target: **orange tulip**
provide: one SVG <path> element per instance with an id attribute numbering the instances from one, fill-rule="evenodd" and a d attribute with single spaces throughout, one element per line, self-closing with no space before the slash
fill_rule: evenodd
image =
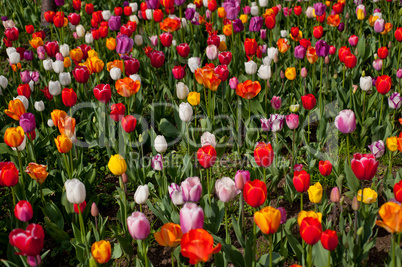
<path id="1" fill-rule="evenodd" d="M 308 47 L 306 54 L 307 60 L 311 63 L 309 64 L 314 64 L 318 59 L 318 55 L 317 57 L 315 48 L 310 46 L 311 47 Z"/>
<path id="2" fill-rule="evenodd" d="M 379 17 L 378 16 L 374 16 L 370 15 L 369 20 L 369 24 L 372 28 L 373 27 L 375 22 Z"/>
<path id="3" fill-rule="evenodd" d="M 338 27 L 338 26 L 340 23 L 340 18 L 338 14 L 334 14 L 336 15 L 329 15 L 327 18 L 327 24 L 330 26 L 334 27 Z"/>
<path id="4" fill-rule="evenodd" d="M 240 96 L 245 99 L 251 99 L 255 97 L 261 90 L 261 86 L 259 82 L 257 81 L 253 82 L 250 80 L 248 80 L 243 83 L 238 84 L 236 90 L 236 94 Z"/>
<path id="5" fill-rule="evenodd" d="M 112 251 L 111 246 L 109 241 L 102 240 L 92 244 L 91 249 L 91 253 L 93 257 L 97 263 L 104 264 L 108 262 L 110 260 Z"/>
<path id="6" fill-rule="evenodd" d="M 161 31 L 162 30 L 168 32 L 173 32 L 178 30 L 179 29 L 180 29 L 181 24 L 180 19 L 172 19 L 168 17 L 169 18 L 164 19 L 163 21 L 159 23 Z"/>
<path id="7" fill-rule="evenodd" d="M 218 10 L 218 14 L 219 18 L 223 18 L 222 19 L 226 18 L 226 12 L 224 8 L 223 7 L 219 7 Z"/>
<path id="8" fill-rule="evenodd" d="M 175 247 L 179 245 L 181 241 L 182 235 L 183 237 L 182 231 L 180 225 L 169 222 L 165 224 L 161 227 L 161 231 L 159 232 L 154 233 L 155 240 L 157 241 L 159 245 L 164 246 Z"/>
<path id="9" fill-rule="evenodd" d="M 206 67 L 196 69 L 195 73 L 195 77 L 197 81 L 199 84 L 203 84 L 204 86 L 205 87 L 213 91 L 216 91 L 221 81 L 218 74 L 216 74 L 213 68 L 209 66 L 204 66 Z"/>
<path id="10" fill-rule="evenodd" d="M 11 66 L 13 71 L 16 72 L 18 71 L 16 70 L 21 70 L 22 66 L 21 68 L 21 63 L 17 63 L 19 64 L 12 64 L 12 66 Z"/>
<path id="11" fill-rule="evenodd" d="M 376 224 L 381 227 L 382 227 L 386 230 L 391 233 L 401 233 L 402 231 L 402 205 L 399 205 L 393 202 L 387 202 L 381 206 L 380 211 L 379 209 L 379 214 L 382 219 L 382 221 L 377 219 Z"/>
<path id="12" fill-rule="evenodd" d="M 93 57 L 88 57 L 87 61 L 86 59 L 86 64 L 85 64 L 88 68 L 91 73 L 98 73 L 102 71 L 105 65 L 103 61 L 96 56 L 91 56 Z"/>
<path id="13" fill-rule="evenodd" d="M 115 60 L 111 62 L 108 62 L 107 65 L 107 70 L 109 73 L 111 69 L 115 67 L 120 68 L 121 72 L 124 73 L 123 66 L 123 61 L 121 60 Z"/>
<path id="14" fill-rule="evenodd" d="M 254 220 L 257 225 L 261 230 L 262 233 L 267 234 L 272 234 L 276 233 L 280 225 L 281 215 L 280 211 L 270 206 L 268 206 L 254 213 Z"/>
<path id="15" fill-rule="evenodd" d="M 212 254 L 218 253 L 221 249 L 221 245 L 219 242 L 217 246 L 213 247 L 214 243 L 212 235 L 207 232 L 206 230 L 202 229 L 193 229 L 188 232 L 184 234 L 181 240 L 181 254 L 185 257 L 190 258 L 190 264 L 194 265 L 203 262 L 207 262 L 210 258 Z"/>
<path id="16" fill-rule="evenodd" d="M 280 38 L 277 42 L 277 44 L 279 52 L 284 53 L 288 51 L 288 50 L 291 46 L 288 44 L 288 40 L 284 39 L 285 38 Z"/>
<path id="17" fill-rule="evenodd" d="M 232 25 L 233 24 L 226 24 L 223 28 L 223 32 L 225 36 L 231 36 L 232 34 L 232 28 L 233 30 Z"/>
<path id="18" fill-rule="evenodd" d="M 54 139 L 59 153 L 67 153 L 71 150 L 72 146 L 72 142 L 70 138 L 67 135 L 63 134 L 58 136 L 56 137 L 58 138 Z"/>
<path id="19" fill-rule="evenodd" d="M 383 32 L 380 33 L 383 35 L 384 35 L 391 31 L 393 26 L 392 24 L 388 22 L 389 23 L 385 23 L 385 28 Z"/>
<path id="20" fill-rule="evenodd" d="M 35 49 L 36 49 L 40 46 L 43 46 L 44 44 L 44 43 L 42 39 L 43 38 L 37 37 L 34 38 L 30 40 L 29 41 L 30 45 Z"/>
<path id="21" fill-rule="evenodd" d="M 57 127 L 59 126 L 59 122 L 60 118 L 64 118 L 68 115 L 67 114 L 65 111 L 56 109 L 51 112 L 51 117 L 53 121 L 54 126 Z"/>
<path id="22" fill-rule="evenodd" d="M 23 128 L 19 126 L 17 127 L 11 127 L 7 129 L 6 130 L 4 136 L 4 141 L 8 146 L 13 147 L 17 147 L 21 145 L 24 140 L 24 138 L 25 134 Z"/>
<path id="23" fill-rule="evenodd" d="M 69 51 L 71 59 L 75 61 L 75 62 L 79 62 L 83 59 L 83 55 L 84 56 L 82 51 L 80 48 L 76 48 Z"/>
<path id="24" fill-rule="evenodd" d="M 106 47 L 110 50 L 112 51 L 115 50 L 116 46 L 116 42 L 115 38 L 111 37 L 112 38 L 108 38 L 106 41 Z"/>
<path id="25" fill-rule="evenodd" d="M 129 77 L 125 77 L 125 78 L 117 80 L 115 86 L 118 94 L 119 94 L 124 97 L 129 97 L 131 96 L 139 91 L 141 85 L 140 81 L 134 81 L 130 78 Z"/>
<path id="26" fill-rule="evenodd" d="M 24 106 L 21 100 L 18 99 L 12 100 L 9 102 L 8 109 L 4 110 L 7 115 L 15 120 L 19 121 L 21 115 L 22 115 L 27 112 L 26 111 Z"/>
<path id="27" fill-rule="evenodd" d="M 65 57 L 64 60 L 63 64 L 65 69 L 66 68 L 67 68 L 71 66 L 71 59 L 69 57 Z"/>
<path id="28" fill-rule="evenodd" d="M 42 184 L 46 179 L 49 173 L 47 172 L 46 171 L 47 166 L 46 165 L 42 165 L 35 163 L 29 163 L 25 171 L 27 173 L 28 173 L 31 178 L 37 181 L 37 183 Z"/>
<path id="29" fill-rule="evenodd" d="M 60 133 L 60 134 L 64 134 L 68 136 L 70 138 L 74 135 L 76 123 L 76 121 L 74 118 L 67 116 L 65 118 L 61 117 L 58 122 L 58 126 Z"/>

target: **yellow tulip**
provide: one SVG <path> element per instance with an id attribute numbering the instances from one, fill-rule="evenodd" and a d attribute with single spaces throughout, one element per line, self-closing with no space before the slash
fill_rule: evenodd
<path id="1" fill-rule="evenodd" d="M 232 25 L 233 24 L 226 24 L 223 28 L 223 32 L 225 36 L 231 36 L 232 34 L 232 28 L 233 30 Z"/>
<path id="2" fill-rule="evenodd" d="M 364 188 L 363 191 L 363 203 L 368 204 L 370 204 L 376 202 L 377 198 L 377 192 L 373 190 L 370 188 Z M 361 188 L 358 192 L 357 197 L 357 199 L 360 203 L 361 199 L 361 195 L 362 191 Z"/>
<path id="3" fill-rule="evenodd" d="M 309 187 L 308 192 L 309 197 L 310 201 L 317 204 L 317 203 L 321 202 L 322 197 L 323 189 L 320 183 L 318 182 L 312 186 Z"/>
<path id="4" fill-rule="evenodd" d="M 196 92 L 190 92 L 188 95 L 187 100 L 192 106 L 196 106 L 200 104 L 200 93 Z"/>
<path id="5" fill-rule="evenodd" d="M 127 165 L 124 158 L 121 155 L 117 154 L 111 157 L 109 161 L 108 166 L 109 169 L 114 175 L 119 176 L 126 172 L 127 168 Z"/>
<path id="6" fill-rule="evenodd" d="M 291 68 L 287 68 L 285 71 L 285 75 L 288 80 L 294 80 L 296 77 L 296 71 L 295 67 L 289 67 Z"/>
<path id="7" fill-rule="evenodd" d="M 280 225 L 281 215 L 280 211 L 270 206 L 268 206 L 254 213 L 254 221 L 264 234 L 272 234 L 276 233 Z"/>
<path id="8" fill-rule="evenodd" d="M 91 251 L 91 253 L 93 257 L 97 263 L 104 264 L 108 262 L 110 260 L 111 256 L 111 246 L 109 241 L 102 240 L 92 244 Z"/>
<path id="9" fill-rule="evenodd" d="M 112 38 L 108 38 L 106 41 L 106 47 L 110 50 L 112 51 L 116 49 L 116 42 L 115 38 L 111 37 Z"/>
<path id="10" fill-rule="evenodd" d="M 67 153 L 71 150 L 72 146 L 72 142 L 70 138 L 67 135 L 63 134 L 58 136 L 56 137 L 58 138 L 54 139 L 59 153 Z"/>
<path id="11" fill-rule="evenodd" d="M 36 37 L 31 40 L 29 40 L 30 45 L 35 49 L 36 49 L 40 46 L 43 46 L 44 44 L 43 40 L 41 39 L 43 38 L 37 37 Z"/>
<path id="12" fill-rule="evenodd" d="M 247 23 L 248 19 L 248 15 L 247 14 L 243 14 L 241 15 L 240 16 L 240 20 L 241 20 L 243 24 Z"/>
<path id="13" fill-rule="evenodd" d="M 91 73 L 98 73 L 102 71 L 105 65 L 103 61 L 97 57 L 90 57 L 92 58 L 88 58 L 86 62 L 86 66 L 87 66 Z"/>
<path id="14" fill-rule="evenodd" d="M 359 20 L 363 20 L 365 17 L 364 11 L 362 9 L 358 9 L 357 12 L 357 19 Z"/>
<path id="15" fill-rule="evenodd" d="M 386 144 L 388 149 L 393 152 L 397 150 L 398 150 L 398 146 L 397 137 L 393 136 L 394 137 L 390 137 L 386 139 Z"/>
<path id="16" fill-rule="evenodd" d="M 302 211 L 298 214 L 297 221 L 299 226 L 300 226 L 303 219 L 307 217 L 311 217 L 319 220 L 320 224 L 321 223 L 322 217 L 322 213 L 319 212 L 317 213 L 313 211 Z"/>
<path id="17" fill-rule="evenodd" d="M 96 57 L 97 59 L 99 57 L 97 52 L 94 50 L 92 49 L 88 51 L 88 58 Z"/>
<path id="18" fill-rule="evenodd" d="M 381 206 L 380 211 L 379 209 L 379 214 L 382 219 L 382 221 L 378 220 L 376 222 L 377 225 L 384 228 L 386 230 L 391 233 L 401 233 L 402 231 L 402 205 L 399 205 L 393 202 L 387 202 Z"/>

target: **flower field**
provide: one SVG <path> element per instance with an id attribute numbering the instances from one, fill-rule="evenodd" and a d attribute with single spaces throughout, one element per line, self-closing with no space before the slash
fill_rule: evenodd
<path id="1" fill-rule="evenodd" d="M 401 78 L 402 0 L 330 0 L 323 2 L 315 0 L 260 0 L 256 2 L 236 0 L 160 0 L 132 1 L 102 0 L 13 0 L 0 3 L 3 27 L 0 32 L 0 192 L 0 263 L 6 267 L 51 266 L 233 266 L 237 267 L 290 266 L 379 266 L 402 267 L 402 156 Z"/>

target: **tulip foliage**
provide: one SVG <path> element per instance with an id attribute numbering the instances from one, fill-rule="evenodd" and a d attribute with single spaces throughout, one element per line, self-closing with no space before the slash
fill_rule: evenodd
<path id="1" fill-rule="evenodd" d="M 92 1 L 72 0 L 38 1 L 19 0 L 2 2 L 0 93 L 0 199 L 2 206 L 0 221 L 0 260 L 6 266 L 101 266 L 205 266 L 350 266 L 373 265 L 400 266 L 402 261 L 402 173 L 401 169 L 402 135 L 401 96 L 402 2 L 388 0 L 280 1 L 200 0 Z"/>

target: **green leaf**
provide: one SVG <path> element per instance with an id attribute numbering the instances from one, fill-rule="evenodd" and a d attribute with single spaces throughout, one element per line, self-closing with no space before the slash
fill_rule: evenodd
<path id="1" fill-rule="evenodd" d="M 245 245 L 245 241 L 240 228 L 238 223 L 237 220 L 236 220 L 234 215 L 232 213 L 232 222 L 236 237 L 240 244 L 244 249 Z"/>
<path id="2" fill-rule="evenodd" d="M 180 136 L 180 131 L 170 123 L 167 119 L 163 118 L 162 118 L 159 125 L 159 128 L 162 134 L 167 137 L 177 137 L 179 134 Z"/>
<path id="3" fill-rule="evenodd" d="M 260 257 L 256 265 L 260 267 L 263 266 L 265 267 L 270 266 L 270 264 L 269 259 L 270 261 L 269 253 L 267 254 L 265 254 Z M 282 261 L 284 259 L 280 254 L 273 252 L 272 255 L 272 263 L 275 265 L 279 264 L 281 260 Z"/>
<path id="4" fill-rule="evenodd" d="M 347 185 L 356 195 L 360 187 L 359 182 L 352 170 L 347 161 L 346 159 L 344 165 L 345 176 L 346 174 Z"/>
<path id="5" fill-rule="evenodd" d="M 359 43 L 358 41 L 357 48 L 359 57 L 363 59 L 365 55 L 366 48 L 365 39 L 364 35 L 359 38 Z"/>
<path id="6" fill-rule="evenodd" d="M 57 206 L 51 201 L 47 202 L 44 208 L 42 208 L 43 213 L 50 219 L 52 223 L 53 223 L 59 228 L 62 230 L 64 227 L 64 221 L 63 216 L 61 212 Z"/>
<path id="7" fill-rule="evenodd" d="M 52 237 L 56 242 L 60 242 L 60 243 L 65 240 L 69 240 L 70 238 L 68 234 L 62 229 L 60 228 L 47 217 L 44 218 L 46 225 L 47 225 L 46 230 Z"/>

